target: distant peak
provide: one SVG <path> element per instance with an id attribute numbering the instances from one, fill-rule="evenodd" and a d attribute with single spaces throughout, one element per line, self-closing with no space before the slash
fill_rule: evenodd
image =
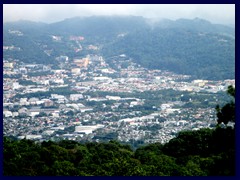
<path id="1" fill-rule="evenodd" d="M 204 20 L 198 17 L 195 17 L 194 20 L 198 21 L 199 20 Z"/>
<path id="2" fill-rule="evenodd" d="M 210 23 L 210 22 L 204 19 L 197 17 L 196 16 L 193 20 L 197 22 L 205 22 Z"/>

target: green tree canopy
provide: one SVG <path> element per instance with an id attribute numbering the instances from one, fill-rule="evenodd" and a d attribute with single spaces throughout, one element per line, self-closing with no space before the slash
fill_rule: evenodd
<path id="1" fill-rule="evenodd" d="M 216 106 L 217 116 L 218 119 L 217 120 L 218 124 L 224 123 L 225 125 L 229 123 L 227 122 L 235 122 L 235 88 L 233 86 L 229 86 L 227 92 L 230 95 L 234 98 L 232 101 L 226 104 L 225 104 L 221 109 L 219 105 Z"/>

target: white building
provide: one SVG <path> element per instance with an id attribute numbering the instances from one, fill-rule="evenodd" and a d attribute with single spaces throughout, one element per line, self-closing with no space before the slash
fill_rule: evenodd
<path id="1" fill-rule="evenodd" d="M 13 89 L 18 89 L 22 87 L 18 82 L 14 82 L 12 85 Z"/>
<path id="2" fill-rule="evenodd" d="M 97 129 L 102 128 L 105 126 L 103 125 L 97 124 L 99 125 L 91 126 L 75 126 L 75 132 L 80 133 L 89 134 L 93 132 L 93 131 Z"/>
<path id="3" fill-rule="evenodd" d="M 105 97 L 109 100 L 116 100 L 117 101 L 121 99 L 121 97 L 117 96 L 107 96 Z"/>
<path id="4" fill-rule="evenodd" d="M 26 135 L 26 139 L 34 140 L 37 139 L 41 139 L 42 137 L 42 135 Z"/>
<path id="5" fill-rule="evenodd" d="M 23 105 L 29 105 L 28 99 L 26 98 L 20 98 L 20 103 L 21 107 Z"/>
<path id="6" fill-rule="evenodd" d="M 12 117 L 12 112 L 10 111 L 3 111 L 3 115 L 6 117 Z"/>
<path id="7" fill-rule="evenodd" d="M 53 99 L 57 99 L 58 103 L 64 103 L 66 100 L 65 96 L 56 94 L 51 94 L 51 98 Z"/>
<path id="8" fill-rule="evenodd" d="M 81 73 L 81 69 L 79 68 L 73 68 L 72 70 L 71 68 L 71 73 L 74 74 L 80 74 Z"/>
<path id="9" fill-rule="evenodd" d="M 96 81 L 105 81 L 105 82 L 109 80 L 111 80 L 111 78 L 103 76 L 99 77 L 94 77 L 93 79 Z"/>
<path id="10" fill-rule="evenodd" d="M 78 101 L 79 99 L 83 99 L 83 95 L 81 94 L 70 94 L 70 98 L 68 98 L 72 101 Z"/>

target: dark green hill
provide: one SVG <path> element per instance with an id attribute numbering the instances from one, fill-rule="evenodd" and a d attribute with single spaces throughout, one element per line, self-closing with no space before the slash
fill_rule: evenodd
<path id="1" fill-rule="evenodd" d="M 60 22 L 54 23 L 49 25 L 47 29 L 52 32 L 60 34 L 67 33 L 69 34 L 85 36 L 89 38 L 93 37 L 96 38 L 103 38 L 98 40 L 102 40 L 115 37 L 120 33 L 127 33 L 135 31 L 137 29 L 143 29 L 147 27 L 146 21 L 143 17 L 133 16 L 92 16 L 90 17 L 77 17 L 64 20 Z"/>
<path id="2" fill-rule="evenodd" d="M 175 29 L 190 30 L 198 32 L 207 33 L 215 33 L 228 35 L 233 37 L 235 36 L 235 32 L 234 28 L 228 26 L 217 24 L 213 24 L 210 22 L 206 20 L 198 18 L 194 18 L 196 19 L 179 19 L 175 21 L 170 20 L 166 19 L 161 20 L 156 23 L 155 23 L 154 27 L 171 29 Z"/>
<path id="3" fill-rule="evenodd" d="M 50 63 L 54 63 L 55 57 L 64 54 L 71 55 L 71 51 L 67 45 L 67 40 L 70 35 L 79 35 L 85 37 L 84 44 L 97 44 L 102 46 L 101 53 L 104 57 L 109 57 L 119 55 L 124 53 L 135 61 L 147 68 L 167 69 L 177 73 L 188 74 L 196 78 L 218 80 L 235 78 L 235 29 L 228 26 L 213 24 L 205 20 L 197 18 L 192 20 L 186 19 L 181 19 L 173 21 L 167 19 L 152 23 L 149 20 L 142 17 L 130 16 L 94 16 L 90 17 L 79 17 L 67 19 L 56 23 L 48 24 L 24 21 L 3 24 L 3 45 L 16 45 L 24 50 L 17 52 L 10 52 L 4 51 L 4 58 L 11 56 L 14 58 L 19 59 L 25 62 Z M 24 36 L 18 37 L 8 33 L 9 28 L 11 30 L 18 30 L 24 33 Z M 53 42 L 51 38 L 52 35 L 62 36 L 65 41 L 60 43 Z M 47 46 L 52 52 L 51 56 L 47 56 L 42 47 Z"/>
<path id="4" fill-rule="evenodd" d="M 110 45 L 105 47 L 103 51 L 105 55 L 112 56 L 118 54 L 126 54 L 136 62 L 146 67 L 150 68 L 165 69 L 178 73 L 191 75 L 195 78 L 199 78 L 215 80 L 228 79 L 235 78 L 235 40 L 231 37 L 219 34 L 211 33 L 200 34 L 198 31 L 170 28 L 155 28 L 151 30 L 140 31 L 130 34 L 122 39 Z"/>
<path id="5" fill-rule="evenodd" d="M 229 128 L 225 129 L 218 128 L 217 130 L 203 129 L 196 131 L 190 131 L 182 132 L 168 143 L 164 145 L 157 143 L 141 147 L 134 151 L 127 145 L 123 145 L 115 141 L 111 141 L 107 143 L 90 143 L 82 144 L 72 141 L 65 141 L 55 142 L 49 141 L 38 144 L 33 141 L 24 139 L 15 141 L 4 136 L 3 167 L 3 172 L 4 176 L 91 176 L 231 176 L 235 175 L 235 146 L 234 129 Z"/>

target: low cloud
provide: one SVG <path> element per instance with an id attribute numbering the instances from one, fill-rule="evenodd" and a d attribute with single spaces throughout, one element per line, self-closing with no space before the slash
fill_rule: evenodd
<path id="1" fill-rule="evenodd" d="M 206 19 L 214 23 L 231 24 L 235 24 L 235 4 L 56 4 L 3 4 L 3 18 L 4 22 L 10 21 L 25 20 L 48 22 L 49 23 L 63 20 L 64 19 L 79 16 L 106 15 L 132 15 L 141 16 L 149 18 L 166 18 L 174 20 L 181 18 L 187 18 L 192 19 L 196 17 Z"/>

